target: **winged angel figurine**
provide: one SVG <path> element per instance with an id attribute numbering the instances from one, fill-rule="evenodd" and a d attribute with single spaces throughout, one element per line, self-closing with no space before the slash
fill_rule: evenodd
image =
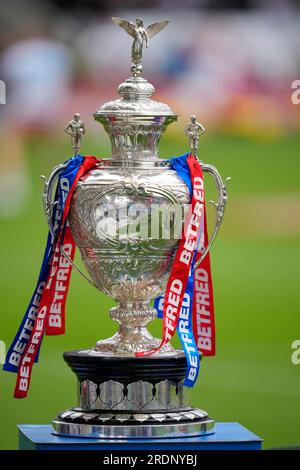
<path id="1" fill-rule="evenodd" d="M 166 20 L 154 23 L 145 28 L 143 20 L 140 18 L 136 18 L 134 23 L 124 19 L 115 17 L 112 17 L 112 21 L 121 27 L 130 35 L 134 38 L 131 51 L 132 69 L 135 77 L 140 74 L 142 70 L 142 54 L 143 48 L 145 45 L 148 49 L 149 43 L 149 39 L 153 37 L 168 25 L 169 21 L 170 20 Z"/>

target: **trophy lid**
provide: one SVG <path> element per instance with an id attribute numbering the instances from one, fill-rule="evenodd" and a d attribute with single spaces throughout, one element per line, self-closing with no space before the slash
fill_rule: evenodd
<path id="1" fill-rule="evenodd" d="M 118 86 L 118 92 L 121 96 L 121 98 L 104 103 L 94 115 L 95 119 L 98 120 L 102 116 L 116 116 L 126 114 L 124 115 L 155 116 L 173 116 L 176 120 L 177 116 L 167 104 L 150 99 L 156 90 L 153 85 L 141 76 L 132 76 Z"/>
<path id="2" fill-rule="evenodd" d="M 131 68 L 132 76 L 118 86 L 118 92 L 122 97 L 105 103 L 94 114 L 94 118 L 102 124 L 109 135 L 112 143 L 112 159 L 157 159 L 157 150 L 156 146 L 162 133 L 168 124 L 177 119 L 176 115 L 167 104 L 150 99 L 155 91 L 154 86 L 141 76 L 143 47 L 148 47 L 150 38 L 163 29 L 170 22 L 166 20 L 154 23 L 145 28 L 142 19 L 136 17 L 135 24 L 120 18 L 112 18 L 112 20 L 134 38 L 131 51 Z M 142 134 L 145 139 L 139 139 Z"/>

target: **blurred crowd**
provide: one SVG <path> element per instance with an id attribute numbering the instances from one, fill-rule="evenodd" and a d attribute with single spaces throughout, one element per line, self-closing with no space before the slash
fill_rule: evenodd
<path id="1" fill-rule="evenodd" d="M 80 112 L 84 119 L 93 120 L 89 117 L 103 102 L 115 98 L 117 85 L 130 76 L 130 56 L 131 38 L 110 20 L 111 15 L 131 19 L 142 16 L 146 25 L 167 18 L 171 20 L 170 25 L 152 41 L 144 56 L 144 76 L 157 87 L 155 98 L 167 102 L 175 111 L 185 117 L 193 113 L 212 130 L 249 135 L 279 135 L 300 130 L 300 107 L 291 103 L 292 82 L 300 78 L 300 11 L 298 2 L 290 0 L 214 1 L 204 0 L 124 2 L 116 0 L 89 0 L 68 2 L 64 0 L 11 0 L 0 4 L 0 78 L 6 85 L 5 104 L 0 104 L 0 144 L 4 153 L 8 140 L 11 161 L 22 169 L 22 141 L 25 135 L 61 132 L 65 124 L 75 112 Z M 0 182 L 0 188 L 8 184 L 8 178 Z"/>
<path id="2" fill-rule="evenodd" d="M 9 124 L 29 130 L 59 129 L 59 125 L 76 110 L 91 114 L 104 101 L 116 95 L 116 86 L 129 75 L 131 38 L 109 21 L 111 15 L 124 17 L 132 20 L 137 16 L 143 16 L 146 24 L 168 17 L 172 22 L 150 45 L 144 56 L 144 75 L 157 86 L 159 98 L 166 101 L 181 114 L 197 113 L 201 119 L 216 127 L 242 132 L 283 132 L 299 128 L 299 113 L 290 100 L 292 82 L 300 77 L 300 13 L 295 2 L 272 1 L 236 2 L 249 8 L 226 9 L 227 2 L 215 2 L 191 0 L 184 3 L 184 8 L 178 9 L 180 1 L 144 2 L 144 8 L 137 8 L 138 2 L 104 1 L 66 2 L 62 1 L 10 0 L 9 4 L 0 7 L 2 22 L 0 33 L 0 77 L 7 85 L 6 105 L 1 107 L 1 125 Z M 210 5 L 219 4 L 219 8 L 204 8 Z M 132 8 L 122 8 L 127 2 Z"/>

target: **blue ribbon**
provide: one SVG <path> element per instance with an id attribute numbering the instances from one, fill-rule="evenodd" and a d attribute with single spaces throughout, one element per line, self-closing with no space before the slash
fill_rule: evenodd
<path id="1" fill-rule="evenodd" d="M 59 202 L 54 206 L 52 216 L 52 223 L 56 230 L 56 235 L 55 240 L 49 231 L 47 241 L 41 268 L 36 286 L 22 321 L 15 337 L 7 353 L 5 363 L 2 370 L 17 373 L 22 355 L 27 346 L 38 309 L 42 293 L 46 284 L 50 272 L 52 255 L 55 247 L 55 242 L 58 235 L 63 228 L 60 225 L 67 195 L 69 190 L 84 159 L 85 158 L 78 155 L 66 161 L 68 165 L 60 174 L 57 187 L 55 194 L 55 199 Z M 38 363 L 39 351 L 34 361 Z M 68 185 L 64 184 L 64 179 L 68 179 Z"/>
<path id="2" fill-rule="evenodd" d="M 193 335 L 192 316 L 192 312 L 194 289 L 194 278 L 193 274 L 196 252 L 198 250 L 195 250 L 186 288 L 180 313 L 177 331 L 183 349 L 186 357 L 188 368 L 186 376 L 183 384 L 188 387 L 192 387 L 196 382 L 200 369 L 200 358 L 196 343 Z M 189 154 L 187 153 L 178 157 L 172 157 L 169 161 L 172 167 L 183 180 L 188 187 L 191 196 L 193 191 L 189 168 L 186 160 Z M 163 308 L 164 296 L 158 296 L 154 302 L 154 307 L 158 313 L 158 318 L 162 318 L 163 314 Z M 201 232 L 198 239 L 198 244 L 201 237 Z M 202 226 L 200 232 L 204 229 Z"/>

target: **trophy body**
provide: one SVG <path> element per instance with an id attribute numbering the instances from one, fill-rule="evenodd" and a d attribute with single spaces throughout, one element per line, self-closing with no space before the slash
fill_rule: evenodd
<path id="1" fill-rule="evenodd" d="M 156 311 L 150 306 L 150 302 L 164 291 L 176 248 L 179 240 L 173 237 L 166 239 L 162 224 L 158 225 L 151 218 L 157 216 L 153 208 L 160 209 L 169 216 L 165 223 L 170 223 L 166 230 L 174 233 L 174 219 L 180 217 L 182 227 L 183 207 L 189 203 L 189 193 L 187 187 L 172 169 L 160 165 L 160 160 L 152 160 L 143 166 L 142 162 L 136 167 L 134 161 L 124 166 L 124 162 L 109 162 L 109 166 L 104 166 L 89 173 L 87 177 L 79 183 L 73 199 L 70 216 L 71 228 L 75 242 L 80 249 L 83 261 L 91 277 L 99 289 L 115 299 L 119 304 L 110 311 L 111 318 L 120 324 L 119 332 L 111 339 L 99 341 L 93 350 L 113 354 L 129 354 L 154 348 L 159 346 L 161 340 L 152 338 L 144 326 L 156 317 Z M 144 238 L 135 228 L 144 224 Z M 168 343 L 161 351 L 172 351 L 171 347 Z M 150 231 L 157 232 L 157 238 L 152 237 Z M 134 220 L 138 211 L 139 223 Z M 176 203 L 177 215 L 173 210 Z"/>
<path id="2" fill-rule="evenodd" d="M 167 105 L 153 100 L 154 87 L 140 75 L 141 63 L 132 63 L 133 76 L 117 87 L 121 98 L 104 104 L 94 115 L 95 119 L 103 125 L 110 138 L 112 146 L 112 157 L 102 161 L 79 181 L 72 199 L 69 217 L 72 234 L 93 284 L 100 290 L 116 300 L 118 306 L 111 308 L 110 315 L 119 325 L 119 330 L 112 338 L 99 340 L 91 349 L 65 352 L 64 359 L 77 375 L 78 383 L 78 405 L 61 413 L 53 422 L 54 432 L 64 435 L 72 435 L 95 438 L 141 438 L 200 435 L 214 432 L 214 421 L 206 412 L 194 408 L 188 404 L 187 389 L 182 385 L 188 368 L 183 350 L 176 350 L 168 343 L 152 356 L 136 357 L 135 353 L 159 347 L 161 340 L 153 337 L 148 331 L 146 325 L 156 317 L 156 311 L 149 303 L 164 292 L 179 240 L 176 234 L 181 233 L 190 196 L 187 186 L 167 162 L 158 158 L 158 142 L 166 127 L 178 118 Z M 221 221 L 226 200 L 225 188 L 217 171 L 209 165 L 203 165 L 203 169 L 210 172 L 215 178 L 219 191 L 216 227 L 210 242 L 214 239 Z M 165 220 L 152 211 L 154 207 L 169 215 Z M 163 23 L 154 23 L 152 31 Z"/>

